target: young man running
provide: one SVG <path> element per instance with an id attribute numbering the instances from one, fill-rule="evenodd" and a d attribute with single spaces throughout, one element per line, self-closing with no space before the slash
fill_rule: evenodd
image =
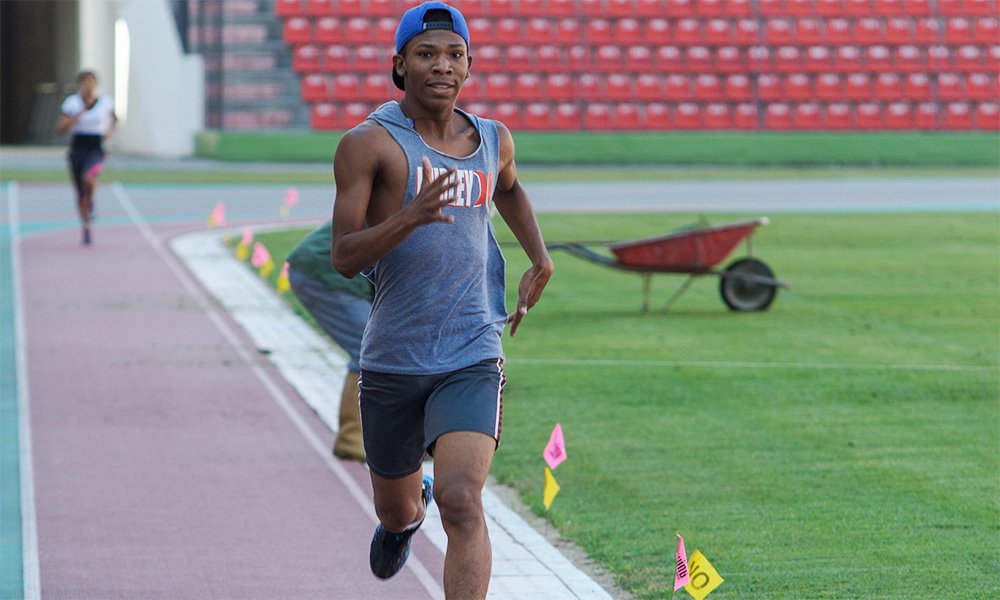
<path id="1" fill-rule="evenodd" d="M 83 244 L 87 245 L 91 243 L 90 225 L 94 215 L 93 197 L 99 175 L 102 171 L 105 154 L 103 143 L 113 132 L 117 124 L 112 97 L 106 95 L 96 96 L 97 78 L 93 72 L 81 71 L 77 76 L 78 93 L 69 96 L 62 105 L 60 119 L 56 130 L 61 134 L 71 130 L 73 134 L 68 156 L 72 178 L 76 189 L 78 211 L 82 226 Z"/>
<path id="2" fill-rule="evenodd" d="M 448 541 L 444 570 L 445 595 L 450 598 L 485 598 L 493 559 L 480 496 L 499 440 L 503 377 L 501 335 L 508 323 L 513 336 L 524 316 L 539 298 L 554 269 L 530 203 L 516 176 L 512 135 L 502 124 L 462 112 L 454 107 L 472 63 L 467 24 L 459 11 L 440 2 L 427 2 L 404 13 L 396 32 L 392 79 L 405 92 L 402 101 L 386 103 L 340 140 L 334 163 L 337 191 L 333 215 L 332 263 L 341 274 L 352 278 L 363 271 L 376 285 L 375 299 L 361 349 L 360 403 L 366 456 L 371 472 L 376 512 L 380 521 L 370 548 L 372 572 L 383 579 L 393 576 L 406 561 L 411 536 L 420 525 L 431 496 L 437 502 Z M 517 308 L 508 316 L 504 300 L 504 260 L 490 225 L 490 207 L 494 204 L 533 264 L 519 279 Z M 425 452 L 434 456 L 434 488 L 420 473 Z"/>

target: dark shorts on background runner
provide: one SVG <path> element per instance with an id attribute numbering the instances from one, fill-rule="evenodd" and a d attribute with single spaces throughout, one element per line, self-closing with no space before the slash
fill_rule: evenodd
<path id="1" fill-rule="evenodd" d="M 96 135 L 78 135 L 74 136 L 68 157 L 73 180 L 78 192 L 82 194 L 85 177 L 89 174 L 96 175 L 102 171 L 105 155 L 102 145 L 102 136 Z"/>
<path id="2" fill-rule="evenodd" d="M 430 375 L 399 375 L 362 370 L 359 383 L 362 429 L 367 463 L 374 474 L 387 479 L 401 478 L 420 470 L 429 447 L 443 434 L 456 431 L 475 431 L 490 435 L 499 443 L 504 379 L 501 359 L 489 359 L 453 372 Z"/>

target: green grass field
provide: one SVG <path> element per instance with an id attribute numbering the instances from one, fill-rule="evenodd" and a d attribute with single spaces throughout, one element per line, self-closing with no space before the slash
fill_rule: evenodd
<path id="1" fill-rule="evenodd" d="M 492 471 L 540 514 L 544 463 L 540 454 L 556 421 L 565 429 L 568 459 L 554 473 L 562 488 L 546 516 L 560 531 L 615 573 L 620 584 L 640 598 L 671 598 L 676 533 L 683 534 L 689 554 L 700 549 L 726 581 L 709 598 L 867 599 L 886 598 L 993 599 L 1000 595 L 1000 217 L 990 214 L 778 215 L 755 236 L 755 253 L 791 284 L 765 313 L 731 314 L 720 301 L 717 278 L 700 278 L 669 313 L 639 314 L 641 279 L 556 252 L 556 276 L 513 340 L 508 337 L 503 437 Z M 665 232 L 697 220 L 699 215 L 540 215 L 547 241 L 632 238 Z M 527 265 L 510 232 L 496 224 L 507 255 L 509 288 Z M 258 235 L 279 262 L 304 231 Z M 654 277 L 654 303 L 663 302 L 684 279 L 668 275 Z M 747 215 L 708 215 L 713 224 Z"/>

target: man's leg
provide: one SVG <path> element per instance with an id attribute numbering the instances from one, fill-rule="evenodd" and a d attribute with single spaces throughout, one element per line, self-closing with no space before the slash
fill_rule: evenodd
<path id="1" fill-rule="evenodd" d="M 374 502 L 376 513 L 383 528 L 391 532 L 398 533 L 421 521 L 424 516 L 424 507 L 421 494 L 422 490 L 422 472 L 418 471 L 410 475 L 397 479 L 387 479 L 372 473 L 370 474 L 374 492 Z"/>
<path id="2" fill-rule="evenodd" d="M 481 496 L 496 447 L 496 440 L 489 435 L 470 431 L 457 431 L 441 435 L 434 445 L 434 499 L 440 510 L 443 526 L 448 537 L 448 543 L 444 571 L 444 586 L 446 598 L 465 599 L 486 598 L 492 566 L 492 550 L 484 515 Z"/>

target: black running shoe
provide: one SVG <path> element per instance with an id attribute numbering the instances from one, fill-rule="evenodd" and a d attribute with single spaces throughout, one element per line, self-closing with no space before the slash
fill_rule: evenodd
<path id="1" fill-rule="evenodd" d="M 90 229 L 88 228 L 84 228 L 83 231 L 83 244 L 86 245 L 90 245 L 91 243 L 91 238 Z"/>
<path id="2" fill-rule="evenodd" d="M 370 564 L 373 574 L 382 579 L 388 579 L 397 573 L 403 566 L 408 558 L 410 551 L 410 541 L 413 535 L 419 528 L 423 521 L 423 518 L 417 525 L 400 533 L 389 532 L 380 525 L 377 526 L 370 548 Z M 433 498 L 433 479 L 427 476 L 423 476 L 422 497 L 426 514 L 426 508 Z"/>

